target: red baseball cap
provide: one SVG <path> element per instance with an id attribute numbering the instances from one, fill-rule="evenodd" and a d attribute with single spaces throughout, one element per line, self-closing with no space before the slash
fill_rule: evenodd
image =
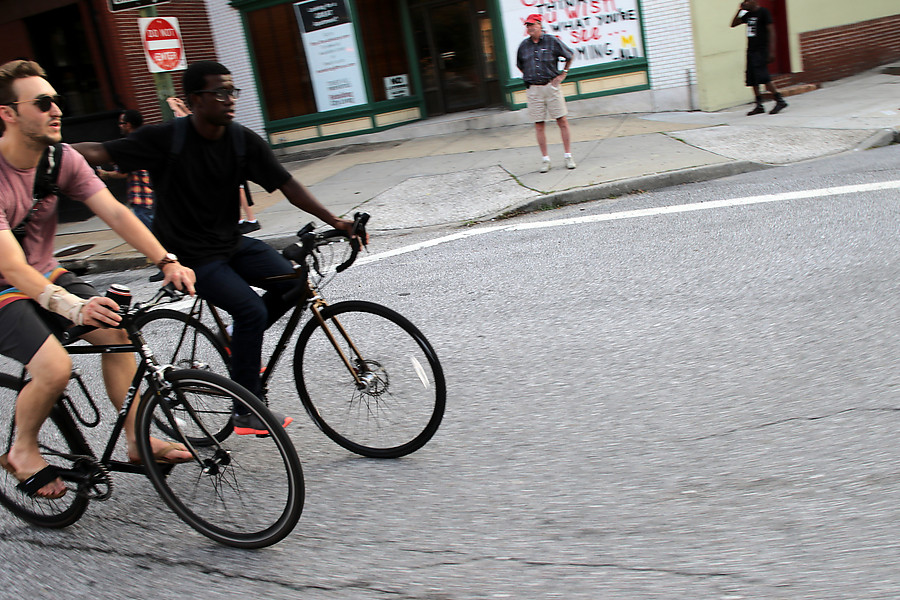
<path id="1" fill-rule="evenodd" d="M 531 14 L 525 19 L 524 23 L 526 24 L 541 23 L 542 21 L 542 16 L 539 14 Z"/>

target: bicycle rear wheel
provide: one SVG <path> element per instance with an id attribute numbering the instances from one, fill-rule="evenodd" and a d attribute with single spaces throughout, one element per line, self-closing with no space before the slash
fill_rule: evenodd
<path id="1" fill-rule="evenodd" d="M 289 436 L 264 405 L 246 390 L 225 377 L 203 371 L 181 370 L 166 374 L 171 388 L 159 394 L 149 391 L 144 396 L 138 417 L 137 432 L 139 450 L 149 478 L 167 504 L 190 526 L 211 539 L 227 545 L 242 548 L 260 548 L 276 543 L 291 532 L 301 515 L 304 499 L 304 485 L 301 464 Z M 224 441 L 215 440 L 212 430 L 219 424 L 193 406 L 203 406 L 211 398 L 234 404 L 257 415 L 268 427 L 271 435 L 264 437 L 234 435 Z M 204 445 L 187 443 L 195 457 L 192 461 L 176 465 L 153 462 L 150 435 L 169 441 L 205 439 Z M 172 437 L 154 425 L 161 422 L 177 434 Z"/>
<path id="2" fill-rule="evenodd" d="M 294 358 L 295 383 L 304 406 L 316 424 L 329 438 L 350 451 L 372 458 L 396 458 L 416 451 L 429 441 L 437 430 L 444 414 L 446 395 L 445 380 L 439 360 L 427 339 L 412 323 L 394 311 L 378 304 L 361 301 L 345 301 L 326 307 L 320 311 L 327 328 L 314 317 L 303 328 L 298 338 Z M 351 363 L 349 369 L 340 353 Z"/>
<path id="3" fill-rule="evenodd" d="M 196 369 L 228 376 L 230 367 L 230 358 L 223 342 L 204 323 L 189 315 L 175 310 L 165 309 L 155 309 L 143 314 L 136 323 L 149 347 L 161 364 L 170 364 L 177 369 Z M 204 411 L 207 415 L 205 421 L 213 432 L 216 440 L 220 441 L 226 439 L 232 432 L 231 418 L 232 408 L 230 401 L 221 397 L 208 396 L 202 399 L 204 406 L 194 405 L 194 409 Z M 170 436 L 176 435 L 163 421 L 157 425 Z M 195 444 L 204 444 L 205 436 L 191 440 Z"/>
<path id="4" fill-rule="evenodd" d="M 88 499 L 79 495 L 72 489 L 59 499 L 31 498 L 17 489 L 18 479 L 0 467 L 0 503 L 16 516 L 33 525 L 50 528 L 62 528 L 74 523 L 82 516 L 88 506 Z M 73 432 L 74 425 L 61 408 L 56 405 L 41 429 L 38 440 L 42 455 L 48 463 L 60 469 L 72 469 L 74 456 L 85 451 L 79 434 Z M 0 455 L 9 451 L 15 433 L 14 418 L 15 401 L 21 388 L 20 379 L 0 373 Z"/>

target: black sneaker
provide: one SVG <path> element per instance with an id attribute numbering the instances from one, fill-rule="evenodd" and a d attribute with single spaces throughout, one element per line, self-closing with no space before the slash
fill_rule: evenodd
<path id="1" fill-rule="evenodd" d="M 783 100 L 778 100 L 773 108 L 769 114 L 777 114 L 789 105 Z"/>
<path id="2" fill-rule="evenodd" d="M 250 413 L 246 414 L 232 414 L 232 421 L 234 433 L 238 435 L 251 435 L 264 436 L 269 435 L 268 427 L 255 414 Z M 273 411 L 272 414 L 278 422 L 282 423 L 282 427 L 286 428 L 294 419 Z"/>
<path id="3" fill-rule="evenodd" d="M 241 234 L 245 234 L 259 230 L 261 227 L 258 220 L 250 221 L 244 220 L 240 220 L 238 224 L 239 231 Z"/>
<path id="4" fill-rule="evenodd" d="M 766 112 L 764 108 L 761 104 L 757 104 L 754 109 L 748 112 L 746 116 L 751 116 L 759 114 Z"/>

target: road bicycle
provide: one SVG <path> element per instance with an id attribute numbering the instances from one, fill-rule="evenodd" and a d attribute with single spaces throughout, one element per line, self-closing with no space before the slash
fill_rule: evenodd
<path id="1" fill-rule="evenodd" d="M 57 469 L 70 491 L 57 500 L 29 496 L 17 489 L 18 479 L 0 468 L 0 504 L 25 521 L 41 527 L 61 528 L 76 522 L 84 513 L 90 501 L 108 499 L 113 491 L 112 471 L 146 475 L 168 506 L 193 529 L 218 542 L 240 548 L 261 548 L 278 542 L 292 531 L 301 515 L 304 499 L 304 482 L 300 461 L 288 434 L 260 400 L 230 379 L 206 370 L 179 369 L 159 361 L 148 346 L 138 324 L 143 314 L 171 294 L 165 287 L 143 305 L 128 306 L 117 296 L 129 343 L 117 345 L 73 345 L 77 337 L 94 328 L 76 325 L 61 339 L 70 354 L 137 353 L 139 360 L 136 373 L 101 456 L 95 453 L 81 429 L 97 427 L 101 423 L 100 411 L 80 370 L 74 369 L 67 390 L 54 406 L 39 435 L 39 447 L 46 461 Z M 18 376 L 0 372 L 0 447 L 8 453 L 15 435 L 14 401 L 28 380 L 25 370 Z M 268 426 L 269 436 L 213 436 L 222 419 L 230 419 L 233 410 L 253 413 Z M 137 401 L 136 428 L 140 463 L 112 459 L 128 410 Z M 182 442 L 193 457 L 190 461 L 172 465 L 154 460 L 151 435 L 167 442 Z M 145 383 L 141 397 L 137 390 Z"/>
<path id="2" fill-rule="evenodd" d="M 335 229 L 317 233 L 311 223 L 297 232 L 299 240 L 282 251 L 295 265 L 293 273 L 270 280 L 297 280 L 297 286 L 284 297 L 295 306 L 261 375 L 263 394 L 306 309 L 312 314 L 298 334 L 293 355 L 294 382 L 303 405 L 312 420 L 328 437 L 346 449 L 369 458 L 395 458 L 410 454 L 425 445 L 437 431 L 444 413 L 447 389 L 441 364 L 429 341 L 409 320 L 387 307 L 358 299 L 328 304 L 321 293 L 325 285 L 355 262 L 365 237 L 366 213 L 356 213 L 353 235 Z M 230 337 L 222 310 L 197 296 L 187 313 L 165 307 L 146 312 L 139 322 L 146 338 L 167 361 L 179 366 L 228 374 Z M 223 420 L 217 436 L 228 436 L 230 424 Z"/>

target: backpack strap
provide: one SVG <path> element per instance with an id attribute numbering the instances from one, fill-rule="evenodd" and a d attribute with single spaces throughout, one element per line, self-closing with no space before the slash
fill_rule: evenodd
<path id="1" fill-rule="evenodd" d="M 43 153 L 36 169 L 33 190 L 32 206 L 27 213 L 23 220 L 12 229 L 13 234 L 20 244 L 24 240 L 26 226 L 36 212 L 40 201 L 49 196 L 59 194 L 58 180 L 62 162 L 63 154 L 62 143 L 57 143 L 47 147 Z"/>

